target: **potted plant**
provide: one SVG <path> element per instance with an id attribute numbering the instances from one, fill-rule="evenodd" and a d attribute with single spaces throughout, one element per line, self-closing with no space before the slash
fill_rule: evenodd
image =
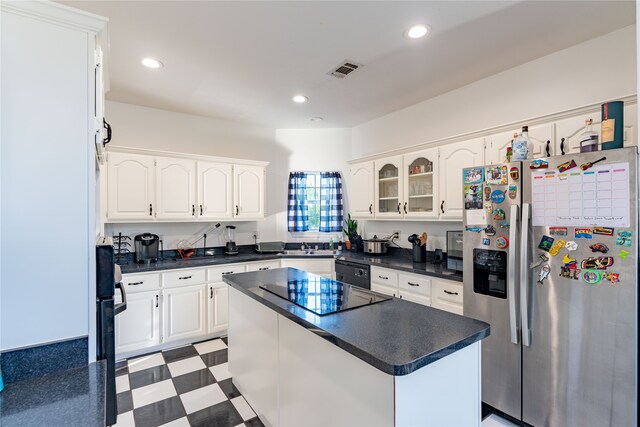
<path id="1" fill-rule="evenodd" d="M 358 224 L 357 220 L 351 218 L 350 214 L 348 214 L 348 219 L 345 220 L 345 228 L 342 230 L 347 237 L 350 243 L 351 251 L 357 251 L 358 247 L 358 241 L 359 237 L 357 229 L 358 229 Z"/>

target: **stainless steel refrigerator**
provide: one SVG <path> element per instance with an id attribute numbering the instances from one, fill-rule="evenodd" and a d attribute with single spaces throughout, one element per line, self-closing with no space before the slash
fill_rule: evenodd
<path id="1" fill-rule="evenodd" d="M 491 335 L 482 342 L 482 399 L 484 403 L 523 422 L 536 426 L 637 426 L 637 306 L 638 264 L 638 152 L 636 147 L 552 157 L 528 161 L 464 169 L 463 173 L 464 203 L 464 315 L 491 323 Z"/>

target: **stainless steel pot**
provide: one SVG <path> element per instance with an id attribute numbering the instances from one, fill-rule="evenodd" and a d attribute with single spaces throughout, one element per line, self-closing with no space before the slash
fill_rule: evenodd
<path id="1" fill-rule="evenodd" d="M 388 247 L 388 240 L 384 239 L 379 239 L 375 234 L 373 239 L 369 239 L 363 240 L 364 244 L 364 252 L 372 254 L 386 254 Z"/>

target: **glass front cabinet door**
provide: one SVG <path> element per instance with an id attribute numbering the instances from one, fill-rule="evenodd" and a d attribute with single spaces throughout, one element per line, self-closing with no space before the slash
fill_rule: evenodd
<path id="1" fill-rule="evenodd" d="M 438 218 L 437 201 L 437 191 L 438 187 L 437 178 L 437 163 L 438 149 L 428 149 L 404 155 L 403 161 L 404 169 L 403 191 L 404 195 L 404 200 L 402 204 L 402 212 L 405 218 Z"/>
<path id="2" fill-rule="evenodd" d="M 402 218 L 403 214 L 401 201 L 403 200 L 402 190 L 403 190 L 401 177 L 402 165 L 402 156 L 397 156 L 375 161 L 375 175 L 376 183 L 375 190 L 376 210 L 375 214 L 377 218 L 391 217 L 392 218 Z"/>

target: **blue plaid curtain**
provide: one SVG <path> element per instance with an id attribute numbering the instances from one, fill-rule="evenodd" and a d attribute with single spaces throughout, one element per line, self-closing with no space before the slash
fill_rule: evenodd
<path id="1" fill-rule="evenodd" d="M 343 207 L 342 186 L 341 177 L 339 172 L 322 172 L 320 175 L 320 219 L 319 232 L 338 232 L 342 231 L 343 221 Z"/>
<path id="2" fill-rule="evenodd" d="M 308 207 L 306 201 L 306 173 L 302 172 L 291 172 L 289 176 L 288 195 L 288 231 L 294 232 L 309 231 L 309 220 Z"/>

